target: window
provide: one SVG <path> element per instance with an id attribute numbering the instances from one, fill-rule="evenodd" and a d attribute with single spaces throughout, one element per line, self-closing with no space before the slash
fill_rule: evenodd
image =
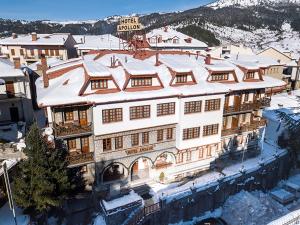
<path id="1" fill-rule="evenodd" d="M 157 130 L 157 141 L 160 142 L 158 141 L 163 141 L 163 129 L 159 129 L 161 130 Z"/>
<path id="2" fill-rule="evenodd" d="M 54 56 L 54 50 L 51 49 L 50 51 L 50 55 L 53 56 Z"/>
<path id="3" fill-rule="evenodd" d="M 208 146 L 207 149 L 207 156 L 210 157 L 212 156 L 211 151 L 211 146 Z"/>
<path id="4" fill-rule="evenodd" d="M 20 55 L 23 56 L 24 54 L 24 50 L 22 49 L 20 49 Z"/>
<path id="5" fill-rule="evenodd" d="M 212 74 L 211 76 L 211 80 L 214 81 L 221 81 L 228 80 L 229 76 L 229 74 Z"/>
<path id="6" fill-rule="evenodd" d="M 131 145 L 134 146 L 138 146 L 139 144 L 139 135 L 137 132 L 136 134 L 132 134 L 131 137 Z"/>
<path id="7" fill-rule="evenodd" d="M 212 99 L 210 100 L 206 100 L 205 103 L 205 111 L 211 111 L 220 110 L 220 99 Z"/>
<path id="8" fill-rule="evenodd" d="M 55 56 L 59 56 L 59 50 L 57 48 L 55 51 Z"/>
<path id="9" fill-rule="evenodd" d="M 204 153 L 203 148 L 199 148 L 199 159 L 202 159 L 204 155 Z"/>
<path id="10" fill-rule="evenodd" d="M 15 54 L 15 50 L 13 49 L 11 49 L 11 55 L 14 56 Z"/>
<path id="11" fill-rule="evenodd" d="M 49 50 L 47 49 L 45 49 L 45 55 L 48 56 L 49 56 Z"/>
<path id="12" fill-rule="evenodd" d="M 245 102 L 249 101 L 249 93 L 245 93 L 244 100 Z"/>
<path id="13" fill-rule="evenodd" d="M 183 130 L 183 140 L 194 139 L 199 137 L 200 135 L 200 127 L 196 127 L 192 128 L 188 128 Z"/>
<path id="14" fill-rule="evenodd" d="M 42 54 L 42 50 L 40 49 L 38 49 L 38 56 L 41 56 Z"/>
<path id="15" fill-rule="evenodd" d="M 132 78 L 131 81 L 131 87 L 139 87 L 148 86 L 152 86 L 152 79 L 151 77 L 149 78 Z"/>
<path id="16" fill-rule="evenodd" d="M 34 56 L 34 49 L 31 49 L 30 51 L 30 55 L 33 56 Z"/>
<path id="17" fill-rule="evenodd" d="M 218 134 L 218 130 L 219 124 L 215 124 L 211 125 L 208 125 L 203 127 L 203 136 L 208 136 Z"/>
<path id="18" fill-rule="evenodd" d="M 64 114 L 65 118 L 65 121 L 73 121 L 74 119 L 73 109 L 67 109 L 69 110 L 65 110 Z"/>
<path id="19" fill-rule="evenodd" d="M 254 79 L 255 75 L 255 72 L 248 72 L 246 75 L 246 79 Z"/>
<path id="20" fill-rule="evenodd" d="M 246 122 L 246 114 L 242 114 L 242 122 Z"/>
<path id="21" fill-rule="evenodd" d="M 104 79 L 100 80 L 92 80 L 91 83 L 91 89 L 93 90 L 100 89 L 104 89 L 108 88 L 108 80 Z"/>
<path id="22" fill-rule="evenodd" d="M 178 44 L 179 43 L 179 39 L 175 38 L 174 37 L 173 42 L 174 44 Z"/>
<path id="23" fill-rule="evenodd" d="M 176 83 L 187 83 L 187 77 L 189 76 L 185 75 L 176 75 Z"/>
<path id="24" fill-rule="evenodd" d="M 167 128 L 167 138 L 168 140 L 173 139 L 173 128 Z"/>
<path id="25" fill-rule="evenodd" d="M 76 139 L 70 139 L 68 140 L 67 141 L 68 148 L 69 150 L 76 149 Z"/>
<path id="26" fill-rule="evenodd" d="M 119 137 L 115 137 L 115 149 L 119 149 L 123 148 L 123 136 L 117 136 Z"/>
<path id="27" fill-rule="evenodd" d="M 185 108 L 184 112 L 185 114 L 194 113 L 201 112 L 201 105 L 202 101 L 193 101 L 189 102 L 186 102 L 185 104 Z"/>
<path id="28" fill-rule="evenodd" d="M 191 151 L 189 150 L 187 150 L 186 155 L 186 161 L 191 161 Z"/>
<path id="29" fill-rule="evenodd" d="M 157 116 L 163 116 L 168 115 L 175 114 L 175 102 L 170 102 L 172 103 L 166 103 L 158 104 L 157 107 Z"/>
<path id="30" fill-rule="evenodd" d="M 148 144 L 149 142 L 149 132 L 143 132 L 142 135 L 142 143 L 144 144 Z"/>
<path id="31" fill-rule="evenodd" d="M 176 156 L 176 163 L 182 163 L 183 161 L 183 153 L 182 152 L 178 152 Z"/>
<path id="32" fill-rule="evenodd" d="M 130 107 L 130 120 L 136 119 L 149 118 L 150 116 L 150 105 L 147 105 L 143 106 L 136 106 Z"/>
<path id="33" fill-rule="evenodd" d="M 103 151 L 110 151 L 111 149 L 111 138 L 105 138 L 107 139 L 103 139 Z"/>
<path id="34" fill-rule="evenodd" d="M 117 108 L 113 109 L 110 109 L 102 110 L 102 119 L 103 123 L 109 123 L 122 121 L 122 108 Z"/>

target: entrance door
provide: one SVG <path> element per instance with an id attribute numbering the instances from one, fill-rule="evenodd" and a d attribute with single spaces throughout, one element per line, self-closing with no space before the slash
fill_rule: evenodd
<path id="1" fill-rule="evenodd" d="M 19 120 L 19 115 L 18 108 L 16 107 L 11 107 L 10 109 L 10 113 L 11 121 L 14 122 L 18 122 Z"/>
<path id="2" fill-rule="evenodd" d="M 238 127 L 238 116 L 232 116 L 232 128 L 234 128 L 234 129 Z"/>
<path id="3" fill-rule="evenodd" d="M 86 126 L 87 124 L 87 111 L 85 110 L 81 110 L 83 109 L 79 110 L 79 117 L 80 125 L 82 126 Z"/>
<path id="4" fill-rule="evenodd" d="M 85 138 L 81 138 L 81 141 L 82 153 L 88 153 L 89 151 L 89 138 L 87 137 L 83 137 Z"/>
<path id="5" fill-rule="evenodd" d="M 234 98 L 234 107 L 235 111 L 239 111 L 240 107 L 241 101 L 240 95 L 235 95 Z"/>
<path id="6" fill-rule="evenodd" d="M 15 94 L 14 85 L 13 81 L 6 81 L 6 92 L 8 97 L 14 97 Z"/>

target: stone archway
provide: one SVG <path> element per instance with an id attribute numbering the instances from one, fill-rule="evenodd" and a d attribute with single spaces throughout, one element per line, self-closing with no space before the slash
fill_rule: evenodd
<path id="1" fill-rule="evenodd" d="M 103 183 L 107 182 L 111 182 L 125 179 L 128 175 L 128 171 L 126 167 L 120 163 L 112 163 L 103 170 L 102 177 L 102 181 Z"/>
<path id="2" fill-rule="evenodd" d="M 134 181 L 146 179 L 150 178 L 150 173 L 152 166 L 152 161 L 149 159 L 145 157 L 141 157 L 139 158 L 133 162 L 133 163 L 130 170 L 131 176 L 131 181 Z"/>
<path id="3" fill-rule="evenodd" d="M 158 170 L 165 169 L 174 165 L 176 161 L 176 157 L 175 157 L 174 153 L 168 152 L 163 152 L 163 153 L 159 155 L 156 159 L 154 163 L 154 169 Z"/>

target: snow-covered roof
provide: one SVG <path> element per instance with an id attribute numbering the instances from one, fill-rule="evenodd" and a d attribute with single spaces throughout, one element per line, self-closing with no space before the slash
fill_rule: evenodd
<path id="1" fill-rule="evenodd" d="M 253 64 L 257 65 L 259 67 L 267 67 L 277 65 L 282 65 L 284 64 L 279 63 L 275 60 L 273 58 L 259 55 L 251 55 L 240 54 L 236 55 L 231 55 L 229 59 L 227 59 L 233 63 L 237 64 L 241 63 L 245 65 L 253 66 Z"/>
<path id="2" fill-rule="evenodd" d="M 60 59 L 55 57 L 47 57 L 46 59 L 47 61 L 47 65 L 49 69 L 50 67 L 51 69 L 52 65 L 56 65 L 56 64 L 64 61 Z M 34 71 L 38 70 L 38 65 L 41 64 L 41 60 L 38 61 L 27 66 L 30 69 Z"/>
<path id="3" fill-rule="evenodd" d="M 150 41 L 149 43 L 151 47 L 157 47 L 180 48 L 178 47 L 185 48 L 206 48 L 207 46 L 208 45 L 203 42 L 198 40 L 182 33 L 171 28 L 167 27 L 165 28 L 161 28 L 155 29 L 146 34 L 147 39 L 152 38 L 156 38 L 161 37 L 163 42 L 159 43 L 157 41 L 154 43 Z M 177 37 L 178 39 L 178 43 L 173 43 L 172 39 L 174 38 Z M 186 41 L 184 41 L 188 39 L 192 40 L 191 41 L 190 43 Z"/>
<path id="4" fill-rule="evenodd" d="M 118 50 L 122 48 L 122 47 L 121 43 L 125 41 L 123 40 L 122 40 L 110 34 L 106 34 L 102 35 L 73 35 L 74 38 L 77 44 L 75 47 L 80 50 Z"/>
<path id="5" fill-rule="evenodd" d="M 133 58 L 133 55 L 127 54 L 112 53 L 103 56 L 95 58 L 96 54 L 92 55 L 87 55 L 82 58 L 74 59 L 51 67 L 47 72 L 48 74 L 55 71 L 79 65 L 80 66 L 69 70 L 60 76 L 49 81 L 49 87 L 45 88 L 43 86 L 42 76 L 36 82 L 38 103 L 45 106 L 78 103 L 106 103 L 116 101 L 126 101 L 134 99 L 143 99 L 174 96 L 181 95 L 185 96 L 224 93 L 234 90 L 255 89 L 259 88 L 276 87 L 285 85 L 285 82 L 269 77 L 264 77 L 264 81 L 252 82 L 243 82 L 243 73 L 236 65 L 224 60 L 213 60 L 211 67 L 223 70 L 227 68 L 235 72 L 239 81 L 238 83 L 228 83 L 224 84 L 215 82 L 208 82 L 207 79 L 209 73 L 204 62 L 203 57 L 196 57 L 195 55 L 173 54 L 169 54 L 161 52 L 158 56 L 161 64 L 156 67 L 156 56 L 152 56 L 144 60 Z M 111 75 L 119 87 L 123 87 L 127 78 L 126 71 L 132 75 L 146 75 L 157 74 L 162 83 L 163 88 L 156 90 L 141 90 L 137 92 L 129 92 L 122 90 L 114 93 L 79 95 L 80 90 L 85 82 L 85 68 L 91 76 L 106 76 Z M 170 86 L 170 82 L 173 78 L 172 73 L 169 69 L 170 67 L 174 70 L 182 72 L 192 72 L 197 83 L 193 85 Z M 118 62 L 116 67 L 111 67 L 110 63 L 113 58 Z"/>
<path id="6" fill-rule="evenodd" d="M 0 39 L 0 45 L 56 45 L 63 46 L 68 38 L 69 36 L 69 34 L 63 33 L 54 33 L 52 34 L 36 34 L 37 36 L 37 40 L 35 41 L 32 40 L 32 34 L 18 34 L 16 38 L 10 37 L 2 39 Z"/>
<path id="7" fill-rule="evenodd" d="M 15 69 L 14 65 L 10 60 L 6 59 L 0 58 L 0 78 L 18 77 L 24 77 L 24 75 L 21 69 Z"/>

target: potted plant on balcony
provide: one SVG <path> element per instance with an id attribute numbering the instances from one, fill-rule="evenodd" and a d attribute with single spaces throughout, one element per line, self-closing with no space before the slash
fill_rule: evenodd
<path id="1" fill-rule="evenodd" d="M 161 172 L 159 176 L 160 183 L 164 183 L 165 179 L 165 175 L 164 172 Z"/>

